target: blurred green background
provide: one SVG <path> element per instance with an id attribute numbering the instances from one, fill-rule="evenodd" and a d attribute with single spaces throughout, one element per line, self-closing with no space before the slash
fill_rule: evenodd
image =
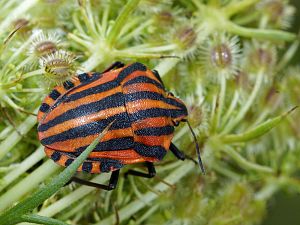
<path id="1" fill-rule="evenodd" d="M 296 225 L 300 224 L 300 195 L 290 195 L 287 193 L 279 192 L 281 193 L 276 194 L 273 198 L 269 203 L 268 215 L 262 225 Z M 299 32 L 300 28 L 300 0 L 292 0 L 293 4 L 297 7 L 297 13 L 295 19 L 294 24 L 291 30 L 295 32 Z M 295 59 L 294 63 L 299 65 L 300 56 L 300 52 L 299 50 Z"/>

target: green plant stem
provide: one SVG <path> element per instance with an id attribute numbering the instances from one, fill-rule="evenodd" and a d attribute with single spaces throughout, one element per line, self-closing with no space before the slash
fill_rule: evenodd
<path id="1" fill-rule="evenodd" d="M 231 117 L 234 110 L 238 102 L 239 98 L 239 93 L 240 92 L 236 91 L 235 92 L 230 105 L 226 113 L 222 118 L 222 125 L 221 129 L 223 129 L 227 122 Z"/>
<path id="2" fill-rule="evenodd" d="M 16 7 L 13 11 L 9 13 L 9 16 L 6 16 L 4 20 L 0 23 L 0 31 L 4 33 L 8 27 L 12 24 L 13 20 L 14 20 L 20 17 L 25 14 L 28 10 L 34 6 L 39 0 L 25 0 Z"/>
<path id="3" fill-rule="evenodd" d="M 281 115 L 271 119 L 246 132 L 241 134 L 227 135 L 221 137 L 222 142 L 226 143 L 245 142 L 252 140 L 261 136 L 265 134 L 280 123 L 287 116 L 294 110 L 298 107 L 294 107 L 293 109 Z"/>
<path id="4" fill-rule="evenodd" d="M 39 70 L 32 71 L 22 75 L 22 78 L 23 80 L 33 76 L 45 74 L 43 73 L 45 72 L 44 69 L 37 69 Z"/>
<path id="5" fill-rule="evenodd" d="M 264 40 L 277 41 L 288 41 L 290 42 L 296 40 L 297 36 L 295 34 L 283 31 L 278 30 L 262 29 L 248 28 L 237 25 L 232 22 L 228 21 L 224 23 L 224 28 L 227 32 L 231 33 L 245 37 L 260 39 Z"/>
<path id="6" fill-rule="evenodd" d="M 13 131 L 7 138 L 0 143 L 0 159 L 4 158 L 9 151 L 13 149 L 15 146 L 22 138 L 19 133 L 23 134 L 23 135 L 30 131 L 36 123 L 37 121 L 35 116 L 31 116 L 31 115 L 27 117 L 27 119 L 17 127 L 17 131 Z"/>
<path id="7" fill-rule="evenodd" d="M 0 140 L 2 140 L 9 135 L 9 134 L 13 129 L 13 127 L 11 126 L 6 126 L 0 133 Z"/>
<path id="8" fill-rule="evenodd" d="M 29 214 L 30 215 L 25 215 L 21 216 L 22 221 L 28 222 L 30 223 L 34 223 L 46 225 L 68 225 L 68 224 L 56 219 L 45 217 L 37 215 Z"/>
<path id="9" fill-rule="evenodd" d="M 212 132 L 216 132 L 218 129 L 220 125 L 221 116 L 223 112 L 225 98 L 226 90 L 226 79 L 225 74 L 221 74 L 223 73 L 217 75 L 221 76 L 220 77 L 220 90 L 218 99 L 218 103 L 216 108 L 217 112 L 214 115 L 212 126 Z"/>
<path id="10" fill-rule="evenodd" d="M 19 203 L 15 206 L 9 210 L 3 213 L 0 217 L 0 225 L 13 225 L 16 221 L 20 221 L 21 216 L 31 211 L 52 195 L 57 192 L 60 188 L 66 184 L 77 170 L 78 168 L 84 161 L 92 151 L 99 142 L 102 137 L 104 136 L 112 124 L 111 122 L 94 141 L 75 159 L 73 163 L 61 172 L 58 176 L 54 177 L 52 181 L 46 186 L 39 189 L 31 196 Z"/>
<path id="11" fill-rule="evenodd" d="M 159 205 L 155 205 L 151 207 L 140 217 L 139 217 L 137 221 L 136 220 L 136 225 L 137 225 L 141 224 L 153 214 L 159 209 Z"/>
<path id="12" fill-rule="evenodd" d="M 47 216 L 51 217 L 61 212 L 67 208 L 72 204 L 84 198 L 89 194 L 95 190 L 97 189 L 92 187 L 86 186 L 80 186 L 80 187 L 73 191 L 69 194 L 60 199 L 54 203 L 45 208 L 42 209 L 38 214 L 38 215 Z M 103 183 L 107 182 L 109 178 L 109 174 L 105 173 L 104 173 L 97 176 L 91 180 L 91 182 L 102 183 Z"/>
<path id="13" fill-rule="evenodd" d="M 5 188 L 17 178 L 21 175 L 38 162 L 42 159 L 45 155 L 43 151 L 44 147 L 40 146 L 36 151 L 19 164 L 15 169 L 8 173 L 1 179 L 0 188 L 0 192 Z"/>
<path id="14" fill-rule="evenodd" d="M 285 68 L 290 61 L 296 53 L 299 47 L 300 41 L 298 40 L 296 41 L 292 44 L 281 58 L 279 62 L 276 67 L 276 71 L 280 71 Z"/>
<path id="15" fill-rule="evenodd" d="M 52 175 L 61 169 L 61 167 L 55 164 L 50 160 L 48 160 L 30 174 L 19 182 L 4 193 L 0 198 L 0 212 L 8 208 L 16 202 L 18 202 L 21 198 L 35 189 L 39 184 Z M 1 220 L 0 223 L 1 225 Z"/>
<path id="16" fill-rule="evenodd" d="M 129 218 L 134 214 L 148 205 L 154 200 L 159 197 L 156 193 L 150 191 L 142 195 L 142 199 L 135 200 L 125 206 L 119 210 L 118 215 L 119 213 L 120 222 L 121 222 Z M 180 166 L 165 178 L 163 179 L 167 182 L 173 185 L 194 169 L 195 167 L 194 163 L 185 161 L 181 163 L 181 166 Z M 112 215 L 97 223 L 94 225 L 108 225 L 116 223 L 115 219 L 115 215 Z M 161 182 L 154 187 L 155 192 L 162 192 L 166 191 L 171 187 Z"/>
<path id="17" fill-rule="evenodd" d="M 162 77 L 167 74 L 170 70 L 174 68 L 180 60 L 181 59 L 173 58 L 169 58 L 165 59 L 161 61 L 160 62 L 155 68 L 159 73 L 161 77 Z"/>
<path id="18" fill-rule="evenodd" d="M 250 96 L 247 101 L 244 105 L 240 110 L 236 117 L 231 121 L 229 122 L 222 132 L 222 134 L 228 133 L 229 132 L 242 120 L 249 109 L 252 105 L 259 92 L 261 86 L 263 82 L 264 72 L 264 70 L 260 70 L 257 75 L 256 81 L 254 87 Z"/>
<path id="19" fill-rule="evenodd" d="M 65 220 L 66 220 L 82 211 L 82 210 L 93 202 L 92 196 L 89 196 L 82 199 L 82 200 L 68 210 L 64 211 L 62 215 L 61 214 L 60 219 Z M 71 203 L 68 205 L 72 205 L 72 201 Z M 22 225 L 21 223 L 20 225 Z"/>
<path id="20" fill-rule="evenodd" d="M 102 52 L 95 51 L 82 65 L 82 68 L 84 68 L 84 71 L 81 72 L 91 71 L 100 64 L 104 61 L 104 57 L 102 53 Z"/>
<path id="21" fill-rule="evenodd" d="M 113 55 L 117 56 L 119 58 L 137 58 L 141 59 L 143 58 L 147 59 L 154 58 L 163 58 L 164 56 L 163 54 L 149 53 L 142 53 L 131 51 L 126 50 L 122 50 L 120 51 L 113 51 Z"/>
<path id="22" fill-rule="evenodd" d="M 107 38 L 107 43 L 110 48 L 112 48 L 114 45 L 119 36 L 119 34 L 122 28 L 127 21 L 127 20 L 131 13 L 135 10 L 138 5 L 140 1 L 141 0 L 129 0 L 124 7 L 120 13 L 113 26 Z"/>
<path id="23" fill-rule="evenodd" d="M 269 177 L 271 178 L 267 179 L 266 184 L 256 193 L 255 194 L 255 199 L 258 200 L 267 200 L 275 193 L 280 189 L 282 181 L 282 178 L 280 177 L 278 178 L 277 176 L 274 180 L 274 177 Z"/>
<path id="24" fill-rule="evenodd" d="M 274 173 L 273 169 L 269 167 L 259 165 L 248 161 L 244 158 L 237 152 L 231 147 L 227 145 L 225 145 L 222 147 L 222 151 L 223 151 L 236 161 L 238 165 L 246 170 L 252 170 L 258 172 L 264 173 L 268 173 L 270 174 Z"/>
<path id="25" fill-rule="evenodd" d="M 227 5 L 227 6 L 222 9 L 225 14 L 227 17 L 231 17 L 231 16 L 243 11 L 247 9 L 253 5 L 259 2 L 261 0 L 243 0 L 236 2 L 236 1 L 232 3 Z"/>

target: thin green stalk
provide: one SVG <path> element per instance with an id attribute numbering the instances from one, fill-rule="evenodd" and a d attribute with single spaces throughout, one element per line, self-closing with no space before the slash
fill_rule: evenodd
<path id="1" fill-rule="evenodd" d="M 221 74 L 223 73 L 217 75 L 220 76 L 220 89 L 218 99 L 218 103 L 216 109 L 217 112 L 214 115 L 212 126 L 212 132 L 216 132 L 218 129 L 220 125 L 221 116 L 223 112 L 225 98 L 226 90 L 226 79 L 225 74 Z"/>
<path id="2" fill-rule="evenodd" d="M 136 224 L 137 225 L 141 224 L 153 214 L 159 209 L 159 205 L 155 205 L 151 207 L 140 217 L 139 217 L 137 221 L 135 222 Z"/>
<path id="3" fill-rule="evenodd" d="M 75 159 L 73 163 L 61 172 L 58 176 L 54 177 L 50 183 L 36 191 L 33 195 L 22 201 L 15 206 L 9 210 L 3 213 L 0 217 L 0 225 L 13 225 L 17 221 L 19 222 L 21 217 L 34 209 L 47 199 L 57 192 L 58 190 L 68 182 L 77 170 L 78 168 L 84 161 L 92 151 L 106 133 L 112 124 L 112 123 L 107 126 L 95 140 Z"/>
<path id="4" fill-rule="evenodd" d="M 141 53 L 133 51 L 123 50 L 115 50 L 114 52 L 113 50 L 113 55 L 117 56 L 119 58 L 137 58 L 141 59 L 143 58 L 147 59 L 154 58 L 163 58 L 164 56 L 163 54 L 147 53 Z"/>
<path id="5" fill-rule="evenodd" d="M 100 64 L 104 61 L 104 57 L 102 53 L 97 51 L 96 51 L 82 64 L 82 68 L 83 68 L 87 71 L 91 71 Z M 85 72 L 84 70 L 83 72 Z"/>
<path id="6" fill-rule="evenodd" d="M 236 151 L 231 147 L 227 145 L 225 145 L 222 147 L 222 151 L 223 151 L 227 154 L 234 160 L 236 161 L 237 165 L 238 165 L 246 170 L 252 170 L 258 172 L 271 174 L 274 173 L 273 169 L 269 167 L 260 165 L 250 162 L 246 159 L 244 158 Z"/>
<path id="7" fill-rule="evenodd" d="M 264 72 L 264 70 L 260 70 L 257 75 L 256 81 L 254 87 L 250 96 L 247 101 L 240 110 L 236 117 L 231 121 L 229 122 L 222 132 L 222 134 L 228 133 L 229 132 L 243 119 L 245 115 L 248 111 L 252 105 L 259 92 L 261 86 L 263 82 Z"/>
<path id="8" fill-rule="evenodd" d="M 86 206 L 87 208 L 93 201 L 94 196 L 89 196 L 84 198 L 79 202 L 68 210 L 65 211 L 60 217 L 60 219 L 65 220 L 66 220 L 83 210 Z M 72 205 L 72 203 L 69 204 Z"/>
<path id="9" fill-rule="evenodd" d="M 38 212 L 38 215 L 47 216 L 51 217 L 57 214 L 68 208 L 72 204 L 84 198 L 89 194 L 95 190 L 97 189 L 92 187 L 86 186 L 81 186 L 69 194 L 58 200 L 52 204 L 42 209 L 42 210 Z M 97 176 L 90 181 L 92 182 L 99 183 L 103 183 L 107 182 L 109 178 L 109 174 L 105 173 L 104 173 Z"/>
<path id="10" fill-rule="evenodd" d="M 270 119 L 267 121 L 250 130 L 243 133 L 239 134 L 226 135 L 222 137 L 220 137 L 221 141 L 225 143 L 245 142 L 252 140 L 261 136 L 265 134 L 280 123 L 285 118 L 293 111 L 298 107 L 294 107 L 294 108 L 283 114 L 274 118 Z"/>
<path id="11" fill-rule="evenodd" d="M 148 191 L 148 192 L 142 195 L 142 199 L 135 200 L 125 206 L 119 210 L 118 215 L 119 213 L 120 222 L 122 222 L 127 219 L 146 206 L 159 197 L 157 194 L 152 192 L 153 191 Z M 186 161 L 185 162 L 181 162 L 182 165 L 175 170 L 165 178 L 164 179 L 164 180 L 172 185 L 176 183 L 195 168 L 194 162 L 190 162 Z M 96 225 L 110 225 L 115 223 L 116 221 L 115 215 L 112 215 L 95 224 Z M 155 192 L 163 192 L 169 190 L 169 186 L 161 182 L 154 187 Z"/>
<path id="12" fill-rule="evenodd" d="M 37 150 L 28 157 L 18 165 L 15 169 L 8 173 L 2 178 L 1 179 L 0 188 L 0 192 L 16 179 L 34 165 L 42 159 L 45 155 L 43 151 L 44 146 L 43 148 L 41 145 Z"/>
<path id="13" fill-rule="evenodd" d="M 12 24 L 13 20 L 20 17 L 25 14 L 28 10 L 34 6 L 39 0 L 26 0 L 22 2 L 13 10 L 13 11 L 9 13 L 9 16 L 5 17 L 5 18 L 0 24 L 0 31 L 4 33 L 8 27 Z"/>
<path id="14" fill-rule="evenodd" d="M 231 117 L 234 110 L 235 109 L 239 99 L 239 92 L 237 91 L 235 91 L 233 98 L 229 107 L 226 113 L 222 119 L 222 125 L 221 129 L 223 129 L 227 122 L 230 118 Z"/>
<path id="15" fill-rule="evenodd" d="M 119 36 L 119 34 L 123 26 L 126 22 L 131 13 L 135 10 L 138 5 L 140 1 L 141 0 L 129 0 L 124 7 L 120 13 L 113 26 L 113 27 L 109 33 L 108 37 L 107 38 L 107 42 L 108 46 L 113 47 L 115 43 Z"/>
<path id="16" fill-rule="evenodd" d="M 231 33 L 245 37 L 260 39 L 264 40 L 277 41 L 288 41 L 290 42 L 296 40 L 297 36 L 297 35 L 285 31 L 266 29 L 262 29 L 248 28 L 237 25 L 232 22 L 228 21 L 225 23 L 223 29 L 230 33 Z"/>
<path id="17" fill-rule="evenodd" d="M 56 219 L 45 217 L 37 215 L 29 214 L 30 215 L 25 215 L 21 216 L 22 221 L 28 222 L 30 223 L 34 223 L 46 225 L 70 225 L 68 224 Z"/>
<path id="18" fill-rule="evenodd" d="M 17 127 L 17 131 L 13 131 L 7 138 L 0 143 L 0 150 L 1 148 L 0 155 L 0 159 L 4 158 L 9 151 L 13 149 L 18 142 L 22 139 L 22 136 L 20 136 L 20 133 L 24 135 L 30 131 L 36 123 L 37 121 L 35 116 L 31 116 L 31 115 L 27 117 L 27 119 Z"/>
<path id="19" fill-rule="evenodd" d="M 5 127 L 0 133 L 0 140 L 2 140 L 9 135 L 9 134 L 13 129 L 13 127 L 8 125 L 8 126 Z"/>
<path id="20" fill-rule="evenodd" d="M 292 44 L 281 58 L 279 62 L 276 67 L 276 71 L 280 71 L 285 68 L 290 61 L 297 52 L 297 51 L 299 47 L 300 41 L 298 40 L 296 41 Z"/>
<path id="21" fill-rule="evenodd" d="M 25 195 L 31 192 L 38 187 L 39 184 L 49 177 L 54 174 L 61 169 L 61 167 L 57 165 L 50 160 L 48 160 L 36 169 L 26 177 L 10 188 L 0 196 L 0 212 L 3 211 L 11 206 L 16 202 L 20 201 Z"/>
<path id="22" fill-rule="evenodd" d="M 44 69 L 37 69 L 39 70 L 32 71 L 22 75 L 22 78 L 23 80 L 33 76 L 45 74 L 43 73 L 45 72 Z"/>
<path id="23" fill-rule="evenodd" d="M 165 59 L 161 61 L 160 62 L 155 68 L 159 73 L 162 78 L 165 75 L 171 70 L 175 67 L 180 60 L 181 59 L 173 58 L 169 58 Z"/>
<path id="24" fill-rule="evenodd" d="M 225 13 L 227 17 L 231 17 L 231 16 L 243 11 L 249 8 L 260 1 L 261 0 L 243 0 L 241 1 L 235 1 L 228 5 L 222 9 L 224 13 Z"/>
<path id="25" fill-rule="evenodd" d="M 281 178 L 276 178 L 275 180 L 272 176 L 270 179 L 267 179 L 267 183 L 256 193 L 255 194 L 255 199 L 258 200 L 266 200 L 270 199 L 271 196 L 279 190 L 281 185 L 280 184 Z"/>

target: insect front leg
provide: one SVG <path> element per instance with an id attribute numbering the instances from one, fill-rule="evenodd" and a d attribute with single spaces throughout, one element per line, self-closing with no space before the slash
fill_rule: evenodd
<path id="1" fill-rule="evenodd" d="M 125 64 L 119 61 L 117 61 L 112 64 L 101 73 L 103 73 L 107 72 L 113 69 L 116 69 L 121 68 L 125 66 Z"/>
<path id="2" fill-rule="evenodd" d="M 164 88 L 165 86 L 157 70 L 152 70 L 152 71 L 156 78 L 160 81 Z"/>
<path id="3" fill-rule="evenodd" d="M 129 176 L 127 175 L 140 176 L 138 177 L 152 178 L 156 175 L 156 171 L 153 163 L 149 162 L 147 162 L 145 163 L 148 170 L 148 173 L 145 173 L 133 170 L 129 170 L 125 173 L 125 177 Z"/>
<path id="4" fill-rule="evenodd" d="M 175 146 L 172 142 L 169 148 L 169 149 L 175 156 L 177 158 L 181 160 L 183 160 L 187 159 L 192 161 L 196 164 L 197 164 L 199 163 L 192 158 L 192 157 L 185 154 L 176 147 L 176 144 Z"/>

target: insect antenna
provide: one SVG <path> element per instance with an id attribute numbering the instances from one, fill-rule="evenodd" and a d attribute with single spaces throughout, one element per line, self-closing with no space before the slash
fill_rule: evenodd
<path id="1" fill-rule="evenodd" d="M 202 161 L 200 153 L 200 148 L 195 134 L 188 120 L 186 120 L 186 121 L 193 136 L 195 145 L 196 145 L 196 150 L 198 159 L 198 163 L 203 174 L 205 174 L 205 169 L 203 164 Z"/>

